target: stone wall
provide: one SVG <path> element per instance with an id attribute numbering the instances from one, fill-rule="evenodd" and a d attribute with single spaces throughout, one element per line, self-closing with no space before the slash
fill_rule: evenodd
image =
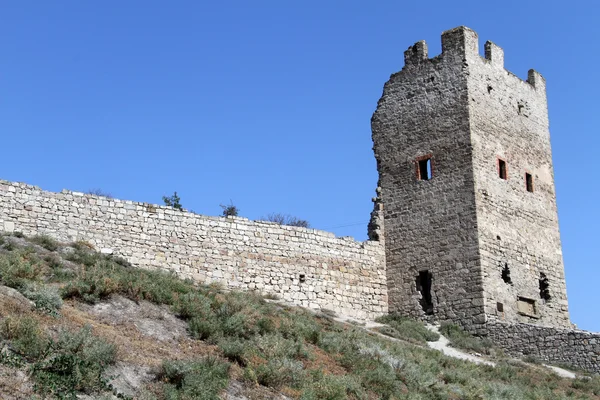
<path id="1" fill-rule="evenodd" d="M 592 372 L 600 373 L 600 333 L 594 333 L 578 330 L 549 327 L 523 323 L 506 323 L 494 321 L 486 324 L 482 333 L 492 339 L 495 345 L 506 350 L 510 354 L 516 356 L 532 356 L 542 361 L 553 363 L 561 363 Z"/>
<path id="2" fill-rule="evenodd" d="M 374 241 L 358 242 L 348 238 L 336 238 L 334 234 L 312 229 L 284 226 L 234 217 L 208 217 L 167 207 L 108 198 L 67 191 L 52 193 L 27 184 L 0 181 L 0 228 L 6 232 L 19 231 L 26 235 L 45 234 L 65 242 L 84 240 L 103 252 L 122 256 L 138 267 L 174 271 L 180 276 L 200 282 L 219 282 L 231 288 L 257 290 L 263 293 L 275 294 L 298 305 L 314 308 L 328 308 L 340 313 L 360 318 L 373 318 L 387 312 L 387 289 L 383 242 Z"/>

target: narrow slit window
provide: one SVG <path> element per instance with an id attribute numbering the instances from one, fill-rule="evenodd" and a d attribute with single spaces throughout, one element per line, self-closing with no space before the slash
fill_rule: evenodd
<path id="1" fill-rule="evenodd" d="M 531 174 L 527 173 L 525 175 L 526 188 L 528 192 L 532 192 L 534 191 L 533 184 L 533 178 Z"/>
<path id="2" fill-rule="evenodd" d="M 500 178 L 504 180 L 508 179 L 507 178 L 507 166 L 505 161 L 501 159 L 498 159 L 498 173 Z"/>
<path id="3" fill-rule="evenodd" d="M 551 297 L 549 287 L 549 281 L 545 273 L 540 273 L 539 285 L 540 297 L 542 299 L 546 301 L 550 301 Z"/>
<path id="4" fill-rule="evenodd" d="M 505 263 L 504 267 L 502 268 L 501 275 L 502 280 L 507 284 L 513 285 L 512 284 L 512 280 L 510 274 L 510 270 L 508 264 L 509 263 Z"/>
<path id="5" fill-rule="evenodd" d="M 432 179 L 433 168 L 432 163 L 432 159 L 430 156 L 426 156 L 417 160 L 417 178 L 420 180 L 428 180 Z"/>

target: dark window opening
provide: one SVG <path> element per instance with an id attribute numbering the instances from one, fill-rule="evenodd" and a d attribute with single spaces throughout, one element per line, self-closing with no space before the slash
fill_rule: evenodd
<path id="1" fill-rule="evenodd" d="M 547 277 L 545 273 L 540 273 L 539 286 L 540 294 L 540 298 L 546 301 L 550 301 L 551 297 L 549 289 L 549 282 Z"/>
<path id="2" fill-rule="evenodd" d="M 510 270 L 507 263 L 505 263 L 501 273 L 502 280 L 507 284 L 512 284 L 512 282 L 510 274 Z"/>
<path id="3" fill-rule="evenodd" d="M 488 94 L 491 93 L 492 89 L 493 90 L 492 86 L 488 85 L 487 88 Z"/>
<path id="4" fill-rule="evenodd" d="M 498 159 L 498 173 L 500 178 L 506 180 L 507 178 L 507 168 L 506 163 L 504 160 L 500 159 Z"/>
<path id="5" fill-rule="evenodd" d="M 430 180 L 432 177 L 432 159 L 430 158 L 426 158 L 418 160 L 417 166 L 418 170 L 418 179 L 421 180 Z"/>
<path id="6" fill-rule="evenodd" d="M 305 274 L 300 274 L 299 277 L 299 281 L 300 283 L 304 283 L 306 280 Z"/>
<path id="7" fill-rule="evenodd" d="M 421 294 L 421 298 L 420 303 L 423 310 L 427 315 L 433 315 L 433 305 L 431 292 L 432 280 L 432 274 L 427 270 L 423 271 L 420 271 L 416 281 L 417 289 Z"/>
<path id="8" fill-rule="evenodd" d="M 497 309 L 498 312 L 502 313 L 504 312 L 503 307 L 503 303 L 499 302 L 496 303 Z"/>
<path id="9" fill-rule="evenodd" d="M 526 188 L 528 192 L 532 192 L 534 191 L 533 186 L 533 178 L 531 174 L 527 173 L 525 174 Z"/>

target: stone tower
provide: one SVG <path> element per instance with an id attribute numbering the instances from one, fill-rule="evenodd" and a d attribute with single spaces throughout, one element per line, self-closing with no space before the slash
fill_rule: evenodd
<path id="1" fill-rule="evenodd" d="M 548 122 L 545 80 L 538 72 L 530 70 L 526 82 L 504 69 L 504 50 L 489 41 L 485 45 L 485 58 L 479 54 L 477 33 L 465 27 L 459 27 L 442 33 L 442 54 L 429 59 L 426 42 L 417 42 L 404 53 L 405 65 L 401 71 L 392 75 L 387 83 L 372 119 L 372 133 L 384 214 L 390 312 L 442 321 L 453 320 L 472 330 L 488 321 L 499 320 L 554 326 L 570 326 L 557 214 Z"/>

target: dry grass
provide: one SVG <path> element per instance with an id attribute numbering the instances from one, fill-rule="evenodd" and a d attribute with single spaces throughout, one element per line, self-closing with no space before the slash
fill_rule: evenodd
<path id="1" fill-rule="evenodd" d="M 561 378 L 538 366 L 531 367 L 502 362 L 495 368 L 476 365 L 446 357 L 435 351 L 369 334 L 359 327 L 335 323 L 329 318 L 320 318 L 301 310 L 268 303 L 254 293 L 225 292 L 216 287 L 196 286 L 168 275 L 133 269 L 123 262 L 92 253 L 86 245 L 76 244 L 71 264 L 60 259 L 61 254 L 39 249 L 43 257 L 28 253 L 22 259 L 21 271 L 38 285 L 68 285 L 60 315 L 51 315 L 28 307 L 14 300 L 0 298 L 0 317 L 20 315 L 35 319 L 43 329 L 53 335 L 65 328 L 72 330 L 89 326 L 94 336 L 115 344 L 117 351 L 117 360 L 126 364 L 151 367 L 155 371 L 164 371 L 169 361 L 182 360 L 193 366 L 208 358 L 228 367 L 228 378 L 237 387 L 236 394 L 251 399 L 278 398 L 279 394 L 302 399 L 437 399 L 529 399 L 598 398 L 600 379 L 573 381 Z M 12 391 L 32 390 L 21 379 L 24 371 L 0 364 L 0 397 Z M 156 400 L 165 400 L 167 391 L 177 390 L 168 382 L 156 380 L 145 387 L 146 393 L 154 393 Z M 148 332 L 144 324 L 149 321 L 168 330 L 171 325 L 171 335 L 158 335 Z M 128 297 L 127 313 L 120 308 L 114 297 Z M 409 331 L 404 320 L 395 320 L 400 331 Z M 56 274 L 66 266 L 71 269 L 71 276 Z M 0 257 L 9 250 L 0 243 Z M 193 339 L 194 334 L 207 340 Z M 172 319 L 175 313 L 182 319 Z M 196 372 L 195 379 L 202 380 Z M 34 270 L 27 269 L 35 264 Z"/>

